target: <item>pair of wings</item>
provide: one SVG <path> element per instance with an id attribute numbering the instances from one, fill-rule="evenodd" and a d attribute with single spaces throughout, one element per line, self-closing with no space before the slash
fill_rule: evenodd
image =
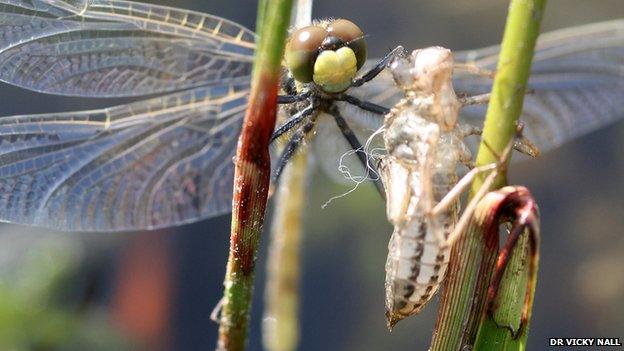
<path id="1" fill-rule="evenodd" d="M 255 39 L 254 33 L 236 23 L 211 15 L 161 6 L 114 0 L 0 0 L 0 80 L 31 90 L 54 94 L 91 97 L 127 97 L 157 94 L 161 96 L 100 110 L 0 117 L 0 220 L 70 231 L 121 231 L 159 228 L 197 221 L 230 211 L 233 173 L 233 156 L 247 101 Z M 538 45 L 531 82 L 534 93 L 526 97 L 524 118 L 527 136 L 543 148 L 550 148 L 624 116 L 624 21 L 615 21 L 544 34 Z M 373 81 L 351 92 L 361 98 L 388 106 L 401 98 L 389 74 L 384 73 Z M 495 69 L 498 49 L 491 48 L 456 54 L 458 62 L 465 61 L 487 69 Z M 454 80 L 456 90 L 472 95 L 489 91 L 491 82 L 475 75 L 458 75 Z M 348 123 L 372 133 L 371 118 L 356 109 L 344 105 L 343 114 Z M 481 126 L 485 107 L 472 107 L 464 111 L 464 120 Z"/>

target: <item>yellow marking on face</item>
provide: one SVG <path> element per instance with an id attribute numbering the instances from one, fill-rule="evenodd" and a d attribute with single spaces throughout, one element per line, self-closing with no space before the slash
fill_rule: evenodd
<path id="1" fill-rule="evenodd" d="M 314 67 L 313 81 L 325 91 L 329 93 L 337 93 L 346 90 L 350 85 L 357 71 L 357 59 L 352 49 L 348 47 L 343 47 L 335 51 L 329 50 L 322 51 L 318 56 L 315 62 Z"/>

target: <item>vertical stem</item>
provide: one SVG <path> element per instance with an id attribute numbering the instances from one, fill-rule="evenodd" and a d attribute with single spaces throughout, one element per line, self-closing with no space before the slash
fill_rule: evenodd
<path id="1" fill-rule="evenodd" d="M 291 0 L 266 0 L 266 7 L 261 7 L 258 15 L 263 16 L 260 41 L 255 56 L 250 98 L 237 149 L 235 170 L 230 248 L 224 284 L 225 288 L 223 306 L 221 315 L 217 350 L 244 351 L 247 337 L 253 287 L 255 262 L 266 206 L 270 176 L 269 141 L 275 125 L 277 105 L 277 95 L 281 63 L 292 4 Z"/>
<path id="2" fill-rule="evenodd" d="M 266 350 L 271 351 L 291 351 L 297 348 L 299 340 L 299 306 L 300 244 L 303 228 L 301 221 L 306 196 L 307 152 L 306 148 L 300 148 L 282 174 L 274 201 L 275 208 L 272 223 L 269 252 L 267 262 L 267 277 L 265 289 L 265 301 L 263 321 L 263 343 Z M 312 0 L 297 0 L 292 16 L 295 26 L 301 26 L 308 25 L 312 20 Z"/>
<path id="3" fill-rule="evenodd" d="M 500 154 L 514 135 L 521 110 L 527 85 L 534 48 L 545 6 L 546 0 L 511 0 L 494 84 L 485 122 L 483 135 L 477 158 L 477 166 L 497 162 Z M 493 269 L 498 247 L 498 238 L 488 238 L 477 228 L 470 228 L 453 247 L 448 275 L 441 299 L 440 309 L 431 348 L 432 351 L 460 349 L 466 345 L 473 345 L 483 310 L 487 287 Z M 479 190 L 485 177 L 478 177 L 473 183 L 471 197 Z M 506 174 L 502 172 L 494 186 L 495 189 L 505 184 Z"/>
<path id="4" fill-rule="evenodd" d="M 263 321 L 263 339 L 264 347 L 270 351 L 290 351 L 296 349 L 299 341 L 299 290 L 300 260 L 299 256 L 302 227 L 301 219 L 304 206 L 307 168 L 307 156 L 305 150 L 300 150 L 294 157 L 281 176 L 280 185 L 274 200 L 276 205 L 271 228 L 271 244 L 269 251 L 265 297 L 265 309 Z"/>
<path id="5" fill-rule="evenodd" d="M 498 161 L 499 156 L 516 132 L 517 122 L 521 112 L 528 81 L 536 40 L 539 34 L 541 22 L 545 8 L 546 0 L 512 0 L 510 6 L 499 57 L 495 79 L 484 125 L 482 138 L 476 160 L 477 165 L 482 165 L 494 163 Z M 472 195 L 479 189 L 485 176 L 483 175 L 473 182 Z M 500 188 L 505 182 L 506 174 L 502 171 L 500 177 L 494 188 Z"/>
<path id="6" fill-rule="evenodd" d="M 262 35 L 262 31 L 265 27 L 263 26 L 267 10 L 267 5 L 268 7 L 269 0 L 259 0 L 258 3 L 256 21 L 256 33 L 258 36 L 257 46 L 258 48 L 262 45 L 261 40 L 265 37 Z"/>

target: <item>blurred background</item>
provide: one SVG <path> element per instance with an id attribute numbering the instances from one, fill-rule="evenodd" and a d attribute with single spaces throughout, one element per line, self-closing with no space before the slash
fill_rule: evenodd
<path id="1" fill-rule="evenodd" d="M 0 225 L 0 350 L 205 350 L 214 348 L 218 326 L 208 317 L 221 296 L 229 239 L 230 216 L 223 216 L 191 225 L 145 233 L 93 234 L 65 234 L 7 224 Z M 624 182 L 624 122 L 616 123 L 532 160 L 513 165 L 510 183 L 527 185 L 539 202 L 542 218 L 541 263 L 528 349 L 545 350 L 549 337 L 623 337 L 624 323 Z M 302 249 L 302 319 L 300 350 L 374 350 L 427 350 L 434 324 L 437 299 L 418 316 L 402 321 L 391 334 L 386 330 L 384 315 L 384 267 L 391 228 L 385 218 L 384 205 L 372 186 L 367 185 L 321 210 L 321 204 L 350 188 L 333 183 L 320 172 L 312 174 Z M 344 17 L 356 22 L 368 35 L 370 57 L 378 57 L 400 44 L 409 49 L 439 44 L 457 51 L 500 43 L 508 2 L 497 0 L 379 1 L 316 1 L 314 17 Z M 542 31 L 623 17 L 624 3 L 619 0 L 549 0 Z M 0 116 L 102 107 L 121 102 L 48 96 L 0 84 Z M 243 0 L 170 0 L 157 3 L 197 10 L 229 18 L 252 29 L 255 22 L 255 3 Z M 262 308 L 267 239 L 265 234 L 259 255 L 249 348 L 260 351 Z"/>

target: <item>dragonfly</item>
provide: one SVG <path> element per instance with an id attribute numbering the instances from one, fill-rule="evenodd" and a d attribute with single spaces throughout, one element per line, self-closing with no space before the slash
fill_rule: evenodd
<path id="1" fill-rule="evenodd" d="M 248 98 L 252 62 L 257 37 L 250 29 L 218 16 L 170 7 L 118 0 L 0 0 L 0 80 L 36 92 L 91 98 L 136 97 L 135 102 L 95 110 L 0 117 L 0 217 L 2 221 L 66 231 L 87 231 L 102 232 L 148 230 L 190 223 L 231 212 L 233 158 Z M 523 117 L 527 136 L 546 150 L 623 117 L 622 58 L 624 54 L 624 21 L 615 21 L 545 34 L 538 44 L 531 84 L 532 93 L 526 99 Z M 332 92 L 299 93 L 291 71 L 284 75 L 284 89 L 291 92 L 282 112 L 291 118 L 310 106 L 318 112 L 294 121 L 289 136 L 309 125 L 304 137 L 315 151 L 321 166 L 335 175 L 337 166 L 336 145 L 351 148 L 333 116 L 309 103 L 329 104 L 352 129 L 352 140 L 364 140 L 384 122 L 377 107 L 393 106 L 403 95 L 378 60 L 356 61 L 356 72 L 374 72 L 378 75 L 357 87 L 352 83 L 331 88 Z M 453 77 L 456 90 L 469 96 L 488 92 L 492 81 L 468 70 Z M 494 70 L 498 48 L 494 47 L 455 54 L 457 62 L 466 62 L 471 67 Z M 464 110 L 463 120 L 479 126 L 484 116 L 483 106 Z M 344 88 L 350 97 L 334 98 Z M 354 163 L 366 156 L 358 155 Z"/>

